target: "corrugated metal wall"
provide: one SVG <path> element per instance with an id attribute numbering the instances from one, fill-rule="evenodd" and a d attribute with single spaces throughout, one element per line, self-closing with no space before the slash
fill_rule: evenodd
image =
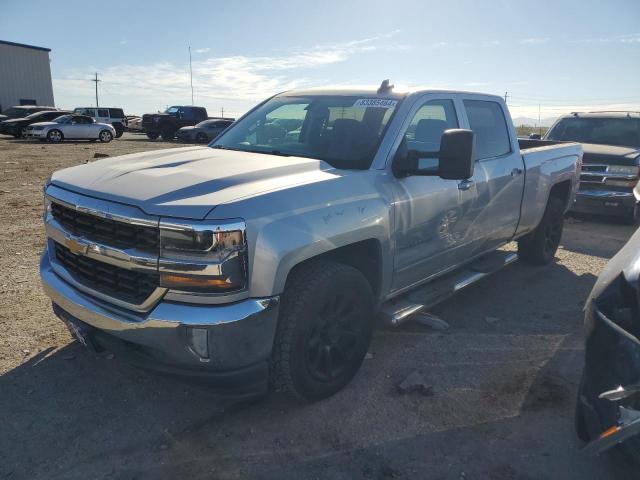
<path id="1" fill-rule="evenodd" d="M 53 92 L 49 58 L 49 52 L 45 51 L 10 45 L 0 43 L 0 105 L 3 110 L 9 107 L 20 104 L 20 99 L 34 99 L 38 105 L 54 106 Z"/>

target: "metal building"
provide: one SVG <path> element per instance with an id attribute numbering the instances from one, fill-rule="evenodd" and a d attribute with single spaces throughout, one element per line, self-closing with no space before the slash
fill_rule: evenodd
<path id="1" fill-rule="evenodd" d="M 0 111 L 13 106 L 31 104 L 46 106 L 54 106 L 53 92 L 49 56 L 50 49 L 0 40 Z"/>

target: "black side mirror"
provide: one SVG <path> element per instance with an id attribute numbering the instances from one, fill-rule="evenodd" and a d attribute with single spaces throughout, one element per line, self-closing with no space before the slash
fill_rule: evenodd
<path id="1" fill-rule="evenodd" d="M 401 177 L 414 175 L 421 176 L 439 176 L 444 179 L 464 180 L 473 176 L 475 161 L 475 135 L 473 131 L 464 129 L 449 129 L 444 132 L 441 138 L 440 150 L 435 152 L 424 152 L 412 150 L 408 150 L 404 138 L 396 155 L 393 166 L 394 175 Z"/>
<path id="2" fill-rule="evenodd" d="M 534 140 L 539 140 L 541 139 L 541 135 L 540 134 L 532 133 L 529 135 L 529 139 Z"/>

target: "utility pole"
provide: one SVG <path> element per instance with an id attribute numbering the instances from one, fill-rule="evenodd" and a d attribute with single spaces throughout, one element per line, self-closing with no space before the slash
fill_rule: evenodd
<path id="1" fill-rule="evenodd" d="M 221 111 L 221 118 L 224 118 L 224 109 L 222 106 Z"/>
<path id="2" fill-rule="evenodd" d="M 194 101 L 193 84 L 192 62 L 192 60 L 191 49 L 189 45 L 188 49 L 189 51 L 189 57 L 190 77 L 191 97 L 192 105 L 194 105 Z"/>
<path id="3" fill-rule="evenodd" d="M 541 135 L 541 116 L 540 111 L 541 107 L 539 102 L 538 109 L 538 121 L 539 135 Z"/>
<path id="4" fill-rule="evenodd" d="M 505 104 L 507 103 L 508 93 L 509 92 L 505 92 L 504 98 Z"/>
<path id="5" fill-rule="evenodd" d="M 95 76 L 95 78 L 91 80 L 91 81 L 95 83 L 95 92 L 96 104 L 96 108 L 100 107 L 99 106 L 98 95 L 98 82 L 102 81 L 98 79 L 98 74 L 96 71 Z"/>

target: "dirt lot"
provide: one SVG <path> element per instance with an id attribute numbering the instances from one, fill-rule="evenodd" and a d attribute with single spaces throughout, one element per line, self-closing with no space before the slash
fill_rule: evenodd
<path id="1" fill-rule="evenodd" d="M 597 221 L 569 220 L 556 263 L 540 269 L 516 263 L 432 310 L 452 327 L 443 333 L 415 324 L 376 331 L 369 358 L 354 381 L 344 391 L 326 401 L 306 406 L 293 404 L 275 394 L 254 405 L 234 405 L 207 392 L 131 368 L 112 356 L 91 354 L 72 341 L 61 322 L 54 317 L 39 284 L 37 266 L 43 244 L 41 185 L 51 171 L 91 160 L 96 152 L 112 155 L 176 146 L 128 134 L 110 144 L 68 143 L 61 145 L 22 142 L 0 136 L 0 272 L 0 479 L 89 478 L 138 479 L 178 478 L 377 479 L 415 478 L 568 479 L 636 478 L 637 471 L 618 455 L 592 459 L 579 453 L 572 429 L 572 411 L 581 364 L 581 307 L 600 270 L 632 233 L 634 227 Z M 394 385 L 418 368 L 433 386 L 433 396 L 398 395 Z"/>

